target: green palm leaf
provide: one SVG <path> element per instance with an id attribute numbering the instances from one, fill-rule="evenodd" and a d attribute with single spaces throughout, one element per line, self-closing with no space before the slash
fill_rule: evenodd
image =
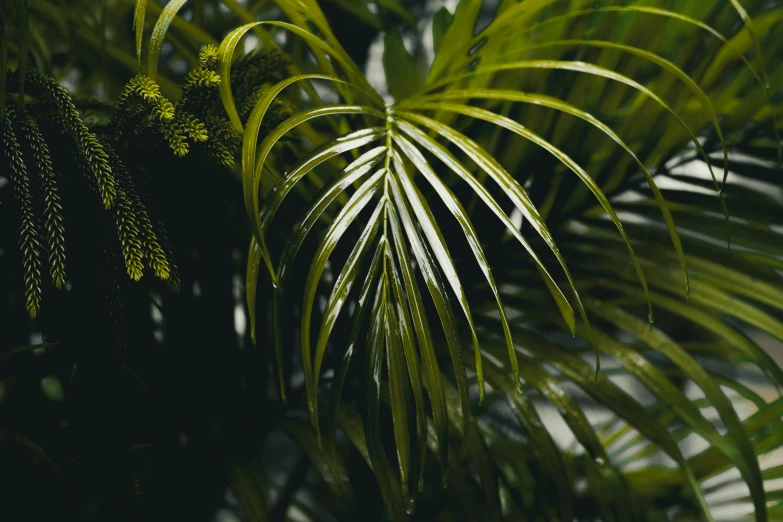
<path id="1" fill-rule="evenodd" d="M 242 176 L 246 208 L 253 232 L 247 279 L 252 335 L 259 295 L 272 296 L 274 341 L 282 391 L 297 385 L 284 379 L 283 361 L 298 336 L 306 408 L 319 446 L 325 383 L 329 383 L 324 474 L 344 481 L 336 431 L 341 428 L 372 469 L 389 513 L 403 519 L 427 473 L 427 453 L 436 455 L 443 476 L 461 488 L 465 478 L 454 465 L 456 452 L 473 465 L 491 517 L 525 513 L 537 500 L 545 512 L 571 520 L 575 515 L 575 476 L 584 477 L 601 517 L 621 520 L 650 519 L 666 501 L 669 481 L 689 489 L 687 504 L 704 520 L 714 518 L 702 482 L 733 466 L 748 487 L 756 521 L 768 520 L 764 478 L 757 454 L 782 442 L 772 437 L 762 446 L 756 434 L 778 417 L 760 398 L 758 416 L 742 419 L 724 388 L 752 398 L 750 390 L 712 369 L 710 361 L 753 363 L 779 384 L 783 373 L 764 351 L 732 323 L 740 322 L 781 339 L 778 232 L 751 220 L 762 204 L 771 213 L 781 203 L 743 185 L 734 192 L 731 177 L 775 180 L 770 159 L 778 149 L 775 98 L 766 84 L 778 73 L 765 63 L 758 29 L 769 34 L 777 14 L 756 25 L 740 2 L 710 3 L 714 10 L 580 2 L 563 7 L 551 0 L 502 1 L 490 24 L 474 32 L 482 2 L 464 0 L 452 17 L 437 16 L 437 54 L 422 87 L 398 34 L 388 37 L 384 64 L 395 104 L 387 105 L 345 53 L 316 3 L 279 1 L 289 22 L 251 22 L 231 32 L 220 47 L 221 98 L 235 128 L 243 131 Z M 243 126 L 228 81 L 237 43 L 250 30 L 263 32 L 273 28 L 306 45 L 314 60 L 293 60 L 301 72 L 265 90 Z M 554 485 L 561 502 L 529 499 L 521 467 L 504 468 L 501 455 L 529 445 L 546 483 Z M 582 358 L 586 343 L 616 372 L 636 380 L 651 394 L 655 404 L 646 406 Z M 530 394 L 559 413 L 586 457 L 558 449 Z M 711 60 L 700 65 L 666 51 L 671 46 L 641 26 L 658 19 L 665 38 L 695 48 L 707 33 Z M 510 442 L 486 417 L 497 396 L 507 399 L 525 442 Z M 278 97 L 301 108 L 266 137 L 258 135 L 267 110 Z M 650 481 L 626 467 L 629 450 L 637 460 L 661 453 L 674 461 L 672 471 L 650 471 Z M 700 388 L 725 431 L 721 432 L 672 380 L 673 375 Z M 579 389 L 613 416 L 602 431 L 572 392 Z M 760 134 L 766 136 L 761 161 L 743 162 L 738 152 Z M 685 323 L 718 344 L 706 347 L 667 330 Z M 704 438 L 709 448 L 697 456 L 684 454 L 678 443 L 692 433 Z M 741 18 L 747 32 L 725 37 L 719 26 L 730 16 Z M 736 253 L 717 246 L 730 223 Z M 682 174 L 683 164 L 702 168 L 712 181 Z M 626 503 L 645 494 L 661 502 Z M 294 217 L 290 233 L 276 223 Z M 484 216 L 494 215 L 503 225 L 488 226 Z M 262 265 L 273 286 L 260 285 Z M 563 325 L 577 340 L 558 337 Z M 343 102 L 321 103 L 325 92 Z M 740 92 L 760 93 L 752 100 L 741 99 Z M 562 294 L 563 283 L 573 291 L 572 300 Z M 761 73 L 746 52 L 754 49 Z M 466 194 L 484 205 L 465 205 Z M 295 146 L 284 140 L 304 136 Z"/>

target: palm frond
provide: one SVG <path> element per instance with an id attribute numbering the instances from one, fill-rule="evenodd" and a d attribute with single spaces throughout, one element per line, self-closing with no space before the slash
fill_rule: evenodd
<path id="1" fill-rule="evenodd" d="M 747 332 L 753 328 L 782 340 L 779 231 L 757 219 L 780 211 L 780 201 L 743 181 L 775 183 L 781 146 L 777 125 L 780 104 L 772 87 L 783 69 L 774 54 L 783 44 L 773 29 L 781 17 L 781 5 L 746 10 L 738 0 L 659 7 L 623 2 L 501 1 L 489 25 L 476 32 L 483 1 L 463 0 L 454 14 L 441 11 L 433 27 L 436 55 L 427 75 L 421 75 L 397 32 L 387 33 L 384 61 L 387 86 L 395 101 L 387 104 L 344 50 L 315 0 L 276 1 L 287 21 L 258 21 L 241 6 L 228 2 L 245 24 L 226 35 L 216 54 L 220 99 L 234 131 L 242 133 L 241 174 L 245 206 L 253 234 L 247 266 L 247 299 L 253 338 L 263 343 L 256 317 L 268 311 L 282 398 L 302 397 L 313 431 L 298 420 L 283 423 L 283 430 L 303 447 L 336 496 L 351 498 L 337 433 L 340 429 L 372 470 L 389 514 L 400 520 L 411 515 L 417 496 L 426 497 L 429 454 L 457 493 L 478 483 L 489 518 L 521 518 L 540 512 L 553 519 L 656 520 L 672 509 L 710 521 L 716 517 L 706 482 L 729 469 L 739 470 L 756 521 L 766 521 L 775 511 L 758 456 L 782 443 L 769 427 L 780 423 L 779 404 L 764 402 L 729 371 L 746 362 L 762 370 L 770 383 L 783 384 L 783 371 Z M 232 71 L 240 41 L 252 31 L 266 47 L 288 51 L 288 77 L 257 93 L 246 119 L 237 104 Z M 153 77 L 165 32 L 182 1 L 164 8 L 151 40 L 148 70 Z M 546 407 L 565 423 L 576 449 L 560 448 L 541 412 Z M 298 343 L 303 393 L 286 373 L 286 354 Z M 270 132 L 263 131 L 275 101 L 297 109 Z M 615 373 L 638 383 L 652 399 L 649 405 L 615 382 Z M 732 403 L 737 394 L 755 402 L 758 413 L 743 419 Z M 691 434 L 705 441 L 708 449 L 691 455 L 681 445 Z M 145 2 L 137 2 L 136 41 L 140 58 Z M 582 401 L 587 398 L 611 419 L 600 425 Z M 685 383 L 699 389 L 704 398 L 697 402 L 682 389 Z M 272 31 L 288 35 L 284 45 L 270 35 Z M 460 498 L 469 513 L 476 498 Z M 512 427 L 501 429 L 492 409 Z M 328 402 L 321 401 L 326 381 L 330 381 Z"/>

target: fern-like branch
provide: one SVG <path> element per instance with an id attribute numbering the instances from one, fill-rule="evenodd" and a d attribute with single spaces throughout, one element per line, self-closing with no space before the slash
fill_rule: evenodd
<path id="1" fill-rule="evenodd" d="M 31 181 L 15 131 L 14 126 L 18 129 L 21 125 L 21 116 L 17 110 L 10 106 L 6 108 L 6 118 L 3 122 L 3 152 L 5 163 L 8 169 L 16 198 L 20 208 L 20 233 L 19 244 L 21 249 L 24 274 L 26 309 L 30 318 L 35 318 L 40 308 L 41 294 L 41 256 L 40 229 L 37 218 L 34 212 L 33 193 Z"/>

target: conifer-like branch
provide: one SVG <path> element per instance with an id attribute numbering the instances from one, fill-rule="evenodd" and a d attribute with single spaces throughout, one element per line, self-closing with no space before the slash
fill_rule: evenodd
<path id="1" fill-rule="evenodd" d="M 206 141 L 204 145 L 208 152 L 217 160 L 219 164 L 225 168 L 230 168 L 234 165 L 235 159 L 241 149 L 242 143 L 242 139 L 228 119 L 212 116 L 208 116 L 205 121 L 206 128 L 208 133 L 211 138 Z"/>
<path id="2" fill-rule="evenodd" d="M 66 279 L 64 220 L 58 187 L 48 147 L 36 123 L 30 115 L 25 113 L 22 117 L 22 134 L 26 146 L 34 162 L 37 173 L 37 180 L 44 209 L 43 213 L 50 272 L 54 286 L 58 289 L 62 289 Z"/>
<path id="3" fill-rule="evenodd" d="M 123 254 L 128 275 L 135 281 L 140 280 L 143 274 L 143 257 L 142 244 L 140 238 L 140 232 L 137 225 L 137 217 L 134 209 L 130 202 L 125 190 L 120 186 L 118 190 L 117 204 L 114 210 L 114 218 L 116 223 L 118 236 Z"/>
<path id="4" fill-rule="evenodd" d="M 39 312 L 42 291 L 41 268 L 43 252 L 48 254 L 49 270 L 53 285 L 62 290 L 66 281 L 66 255 L 63 204 L 56 176 L 79 172 L 85 175 L 89 188 L 100 200 L 102 207 L 112 213 L 106 219 L 113 224 L 127 274 L 136 282 L 142 277 L 145 263 L 173 290 L 179 290 L 181 284 L 166 233 L 153 208 L 149 206 L 150 196 L 144 192 L 122 158 L 133 149 L 144 148 L 154 150 L 164 143 L 176 156 L 183 157 L 197 143 L 224 168 L 234 167 L 243 139 L 225 115 L 218 91 L 222 79 L 217 71 L 218 48 L 208 44 L 200 50 L 198 67 L 189 72 L 183 83 L 181 99 L 176 105 L 162 95 L 158 83 L 144 75 L 137 75 L 128 82 L 113 106 L 93 97 L 78 97 L 78 105 L 58 82 L 34 70 L 25 72 L 28 95 L 35 98 L 29 113 L 10 108 L 1 130 L 5 147 L 2 160 L 7 164 L 16 197 L 20 204 L 20 244 L 23 260 L 27 311 L 32 318 Z M 277 50 L 253 51 L 237 61 L 231 73 L 241 118 L 245 119 L 271 83 L 280 78 L 290 59 Z M 292 113 L 285 100 L 275 99 L 266 113 L 260 134 L 268 133 Z M 48 139 L 59 134 L 72 138 L 75 146 L 64 148 L 68 151 L 63 166 L 52 161 Z M 8 89 L 16 90 L 21 79 L 18 72 L 9 74 Z M 116 280 L 107 287 L 107 300 L 116 292 Z M 120 323 L 121 312 L 111 312 L 113 322 Z M 134 161 L 134 169 L 142 169 L 144 164 Z"/>
<path id="5" fill-rule="evenodd" d="M 109 209 L 113 206 L 117 194 L 114 177 L 108 162 L 108 158 L 97 138 L 87 127 L 81 118 L 73 102 L 67 92 L 58 82 L 31 69 L 27 74 L 28 85 L 44 92 L 51 98 L 55 105 L 57 119 L 63 127 L 76 141 L 78 151 L 85 159 L 96 179 L 99 192 L 104 208 Z M 12 75 L 13 80 L 18 81 L 18 74 Z"/>
<path id="6" fill-rule="evenodd" d="M 164 281 L 169 278 L 171 271 L 170 260 L 161 246 L 147 210 L 136 189 L 127 170 L 117 154 L 111 147 L 107 147 L 114 171 L 117 175 L 120 188 L 123 192 L 128 204 L 133 212 L 144 254 L 157 277 Z"/>
<path id="7" fill-rule="evenodd" d="M 20 233 L 19 244 L 21 249 L 24 275 L 26 309 L 30 318 L 35 318 L 40 308 L 41 292 L 41 251 L 39 227 L 34 213 L 32 192 L 30 178 L 26 167 L 21 149 L 13 127 L 19 125 L 19 113 L 11 106 L 7 106 L 6 111 L 6 117 L 3 123 L 3 156 L 9 172 L 12 186 L 20 208 Z"/>
<path id="8" fill-rule="evenodd" d="M 169 260 L 169 276 L 166 280 L 166 286 L 174 292 L 179 292 L 181 288 L 181 281 L 179 271 L 177 265 L 173 262 L 174 258 L 173 249 L 170 243 L 164 226 L 156 208 L 152 203 L 150 194 L 147 191 L 143 183 L 139 183 L 136 188 L 139 197 L 146 210 L 153 229 L 156 233 L 156 237 L 165 259 Z"/>

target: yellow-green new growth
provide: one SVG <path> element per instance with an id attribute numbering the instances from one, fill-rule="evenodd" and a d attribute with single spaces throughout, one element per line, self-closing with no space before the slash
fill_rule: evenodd
<path id="1" fill-rule="evenodd" d="M 161 121 L 168 121 L 174 119 L 175 111 L 173 104 L 167 99 L 160 94 L 159 86 L 153 80 L 146 76 L 139 74 L 130 80 L 125 86 L 118 98 L 116 109 L 119 114 L 125 113 L 134 98 L 139 98 L 151 108 L 154 115 Z"/>
<path id="2" fill-rule="evenodd" d="M 22 132 L 25 142 L 31 153 L 37 172 L 37 176 L 44 207 L 44 227 L 46 235 L 50 273 L 54 286 L 58 289 L 62 289 L 66 279 L 65 256 L 64 220 L 58 189 L 48 147 L 40 132 L 37 124 L 27 113 L 22 118 Z"/>
<path id="3" fill-rule="evenodd" d="M 111 147 L 106 147 L 111 159 L 113 168 L 117 176 L 119 185 L 129 206 L 134 214 L 134 221 L 137 227 L 143 252 L 155 274 L 158 278 L 165 281 L 169 279 L 172 269 L 170 260 L 161 246 L 147 210 L 131 180 L 130 175 L 117 154 Z"/>
<path id="4" fill-rule="evenodd" d="M 183 111 L 177 113 L 174 124 L 180 131 L 180 132 L 196 142 L 206 142 L 209 136 L 204 123 L 203 123 L 191 114 Z"/>
<path id="5" fill-rule="evenodd" d="M 202 69 L 208 69 L 212 71 L 216 71 L 219 54 L 219 46 L 209 44 L 202 47 L 199 53 L 199 67 Z"/>
<path id="6" fill-rule="evenodd" d="M 176 155 L 181 157 L 187 154 L 189 150 L 189 146 L 186 138 L 202 143 L 207 141 L 208 135 L 204 124 L 192 115 L 186 112 L 178 111 L 173 121 L 168 125 L 163 127 L 164 135 L 170 147 Z"/>
<path id="7" fill-rule="evenodd" d="M 220 76 L 215 72 L 209 69 L 199 68 L 188 73 L 183 84 L 183 91 L 186 91 L 197 88 L 212 87 L 217 87 L 220 83 Z"/>
<path id="8" fill-rule="evenodd" d="M 159 131 L 175 155 L 181 157 L 187 154 L 189 150 L 188 139 L 198 142 L 205 142 L 208 138 L 208 133 L 204 124 L 189 112 L 173 105 L 170 101 L 160 94 L 159 86 L 151 78 L 140 74 L 131 79 L 127 84 L 118 98 L 113 124 L 118 134 L 122 135 L 126 127 L 134 127 L 133 132 L 137 132 L 144 127 L 136 120 L 145 113 L 139 113 L 138 107 L 130 107 L 134 99 L 139 100 L 157 122 L 152 129 Z M 205 78 L 193 73 L 188 76 L 191 80 L 191 90 L 198 87 L 198 82 L 215 82 L 220 80 L 209 79 L 208 70 Z"/>
<path id="9" fill-rule="evenodd" d="M 221 78 L 216 72 L 217 62 L 217 48 L 208 45 L 201 49 L 199 61 L 199 67 L 189 72 L 185 78 L 182 87 L 182 96 L 177 108 L 196 114 L 202 114 L 216 97 Z"/>
<path id="10" fill-rule="evenodd" d="M 125 191 L 120 187 L 118 187 L 118 193 L 117 204 L 114 210 L 114 216 L 117 228 L 118 235 L 128 275 L 135 281 L 139 281 L 143 274 L 143 256 L 142 245 L 139 237 L 140 233 L 136 223 L 136 214 L 133 207 L 130 202 Z"/>

